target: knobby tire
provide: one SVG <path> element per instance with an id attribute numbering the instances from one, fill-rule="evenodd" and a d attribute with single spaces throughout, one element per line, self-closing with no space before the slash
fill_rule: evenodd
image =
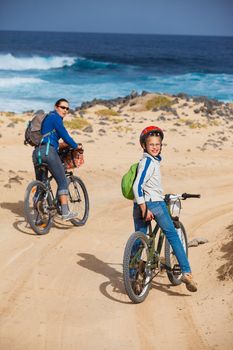
<path id="1" fill-rule="evenodd" d="M 133 303 L 140 303 L 144 301 L 148 295 L 149 291 L 151 287 L 151 273 L 148 269 L 149 250 L 148 243 L 148 239 L 144 233 L 138 232 L 134 232 L 129 238 L 126 245 L 124 253 L 123 262 L 123 277 L 125 289 L 127 294 Z M 148 270 L 150 274 L 148 274 Z"/>
<path id="2" fill-rule="evenodd" d="M 75 226 L 83 226 L 86 222 L 88 218 L 89 214 L 89 198 L 87 190 L 84 183 L 83 182 L 80 178 L 76 176 L 72 176 L 72 177 L 69 182 L 68 189 L 69 193 L 68 195 L 68 199 L 69 207 L 71 211 L 78 212 L 78 214 L 77 218 L 71 220 L 71 223 Z"/>
<path id="3" fill-rule="evenodd" d="M 51 210 L 49 210 L 50 205 L 49 200 L 50 202 L 50 195 L 42 181 L 35 180 L 30 183 L 26 189 L 25 193 L 24 204 L 24 212 L 26 220 L 36 234 L 43 235 L 48 233 L 53 223 Z"/>

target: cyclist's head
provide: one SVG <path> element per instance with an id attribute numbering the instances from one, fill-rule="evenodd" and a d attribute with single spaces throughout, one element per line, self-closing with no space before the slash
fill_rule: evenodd
<path id="1" fill-rule="evenodd" d="M 62 102 L 66 102 L 64 103 L 69 104 L 68 100 L 67 100 L 63 98 L 60 99 L 55 102 L 55 106 L 58 107 L 60 105 L 61 105 Z"/>
<path id="2" fill-rule="evenodd" d="M 55 104 L 55 109 L 59 115 L 63 118 L 67 113 L 69 110 L 69 103 L 66 99 L 62 98 L 58 100 L 57 100 Z"/>
<path id="3" fill-rule="evenodd" d="M 156 136 L 160 138 L 162 143 L 162 141 L 164 137 L 163 130 L 156 126 L 149 126 L 145 128 L 144 128 L 141 133 L 140 136 L 140 143 L 141 147 L 145 149 L 146 145 L 146 141 L 148 137 L 152 136 Z"/>

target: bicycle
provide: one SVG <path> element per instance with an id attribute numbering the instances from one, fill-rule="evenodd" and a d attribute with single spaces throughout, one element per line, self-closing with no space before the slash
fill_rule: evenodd
<path id="1" fill-rule="evenodd" d="M 42 170 L 42 181 L 37 180 L 33 180 L 28 186 L 25 193 L 24 204 L 24 212 L 27 221 L 36 234 L 40 235 L 47 234 L 52 226 L 54 217 L 58 214 L 61 215 L 61 206 L 57 196 L 54 195 L 51 185 L 51 181 L 53 180 L 53 176 L 48 176 L 48 167 L 46 163 L 41 164 L 36 166 Z M 75 226 L 83 226 L 87 221 L 89 214 L 89 199 L 87 190 L 82 180 L 78 177 L 73 175 L 73 171 L 65 171 L 68 183 L 68 203 L 70 211 L 78 212 L 78 217 L 69 221 Z"/>
<path id="2" fill-rule="evenodd" d="M 138 231 L 133 233 L 128 240 L 125 248 L 123 260 L 123 277 L 125 289 L 127 294 L 133 303 L 140 303 L 144 301 L 148 295 L 153 280 L 158 274 L 164 270 L 166 271 L 168 278 L 172 285 L 176 286 L 182 283 L 181 279 L 182 275 L 179 264 L 167 239 L 165 241 L 164 252 L 165 250 L 165 258 L 160 258 L 165 236 L 157 223 L 152 231 L 152 223 L 150 221 L 148 224 L 149 229 L 147 234 Z M 188 241 L 186 231 L 183 224 L 180 222 L 179 217 L 181 209 L 181 200 L 185 200 L 188 198 L 200 198 L 200 194 L 190 194 L 184 193 L 182 194 L 166 194 L 164 198 L 175 227 L 185 250 L 187 257 L 188 255 Z M 158 241 L 155 240 L 158 233 Z"/>

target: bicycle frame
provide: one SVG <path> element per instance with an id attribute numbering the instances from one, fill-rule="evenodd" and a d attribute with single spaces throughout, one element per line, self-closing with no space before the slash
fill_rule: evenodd
<path id="1" fill-rule="evenodd" d="M 149 256 L 150 268 L 153 269 L 157 268 L 158 266 L 159 259 L 163 244 L 164 240 L 164 234 L 161 229 L 157 244 L 157 247 L 155 247 L 156 245 L 156 237 L 158 232 L 160 228 L 158 224 L 157 223 L 153 230 L 152 231 L 152 226 L 150 222 L 149 224 L 149 235 L 148 233 L 149 240 L 149 244 L 148 242 L 149 248 Z"/>
<path id="2" fill-rule="evenodd" d="M 158 232 L 160 228 L 158 224 L 157 223 L 155 227 L 152 231 L 152 227 L 150 222 L 149 224 L 149 232 L 148 237 L 149 243 L 148 241 L 149 250 L 148 254 L 149 252 L 148 260 L 150 265 L 150 269 L 154 269 L 158 267 L 159 258 L 162 248 L 164 240 L 164 234 L 161 229 L 157 245 L 157 248 L 155 249 L 156 242 L 155 240 Z M 140 259 L 142 251 L 144 247 L 141 247 L 134 256 L 130 264 L 132 268 L 139 257 L 139 259 Z"/>
<path id="3" fill-rule="evenodd" d="M 47 195 L 48 199 L 49 207 L 48 206 L 49 211 L 56 210 L 58 210 L 57 201 L 56 197 L 55 197 L 51 186 L 51 182 L 53 179 L 54 178 L 53 175 L 48 176 L 48 171 L 47 166 L 45 166 L 41 165 L 41 173 L 42 171 L 41 178 L 42 176 L 41 183 L 42 181 L 45 186 L 47 191 L 46 197 Z"/>
<path id="4" fill-rule="evenodd" d="M 48 208 L 51 212 L 51 210 L 55 210 L 59 211 L 58 200 L 56 195 L 55 197 L 51 186 L 51 182 L 54 178 L 54 176 L 52 175 L 48 176 L 48 169 L 42 165 L 41 167 L 42 175 L 42 181 L 44 184 L 50 196 L 49 199 L 49 208 Z M 73 172 L 71 171 L 66 171 L 65 173 L 67 178 L 71 178 L 73 176 Z M 69 192 L 69 196 L 71 197 L 70 194 Z M 77 201 L 79 201 L 78 199 Z"/>
<path id="5" fill-rule="evenodd" d="M 156 222 L 156 224 L 153 230 L 152 231 L 152 226 L 151 221 L 148 225 L 149 227 L 149 231 L 147 235 L 148 239 L 149 252 L 148 261 L 149 263 L 146 265 L 150 267 L 150 269 L 154 270 L 158 268 L 158 264 L 160 260 L 160 256 L 162 249 L 165 237 L 165 236 L 159 225 Z M 140 256 L 144 247 L 143 246 L 141 250 L 140 248 L 131 261 L 132 267 Z M 178 228 L 179 226 L 179 218 L 177 217 L 173 217 L 170 215 L 175 227 Z M 163 263 L 163 267 L 167 270 L 171 270 L 172 269 Z M 156 244 L 156 237 L 159 230 L 160 230 L 160 233 L 158 238 L 157 247 Z M 154 278 L 156 275 L 152 277 Z"/>

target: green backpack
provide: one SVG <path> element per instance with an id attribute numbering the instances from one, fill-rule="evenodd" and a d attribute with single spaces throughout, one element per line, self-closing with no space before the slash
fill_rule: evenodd
<path id="1" fill-rule="evenodd" d="M 121 187 L 122 193 L 124 197 L 130 200 L 133 200 L 134 198 L 133 190 L 133 186 L 137 173 L 138 163 L 136 163 L 132 165 L 128 171 L 122 178 L 121 183 Z"/>

